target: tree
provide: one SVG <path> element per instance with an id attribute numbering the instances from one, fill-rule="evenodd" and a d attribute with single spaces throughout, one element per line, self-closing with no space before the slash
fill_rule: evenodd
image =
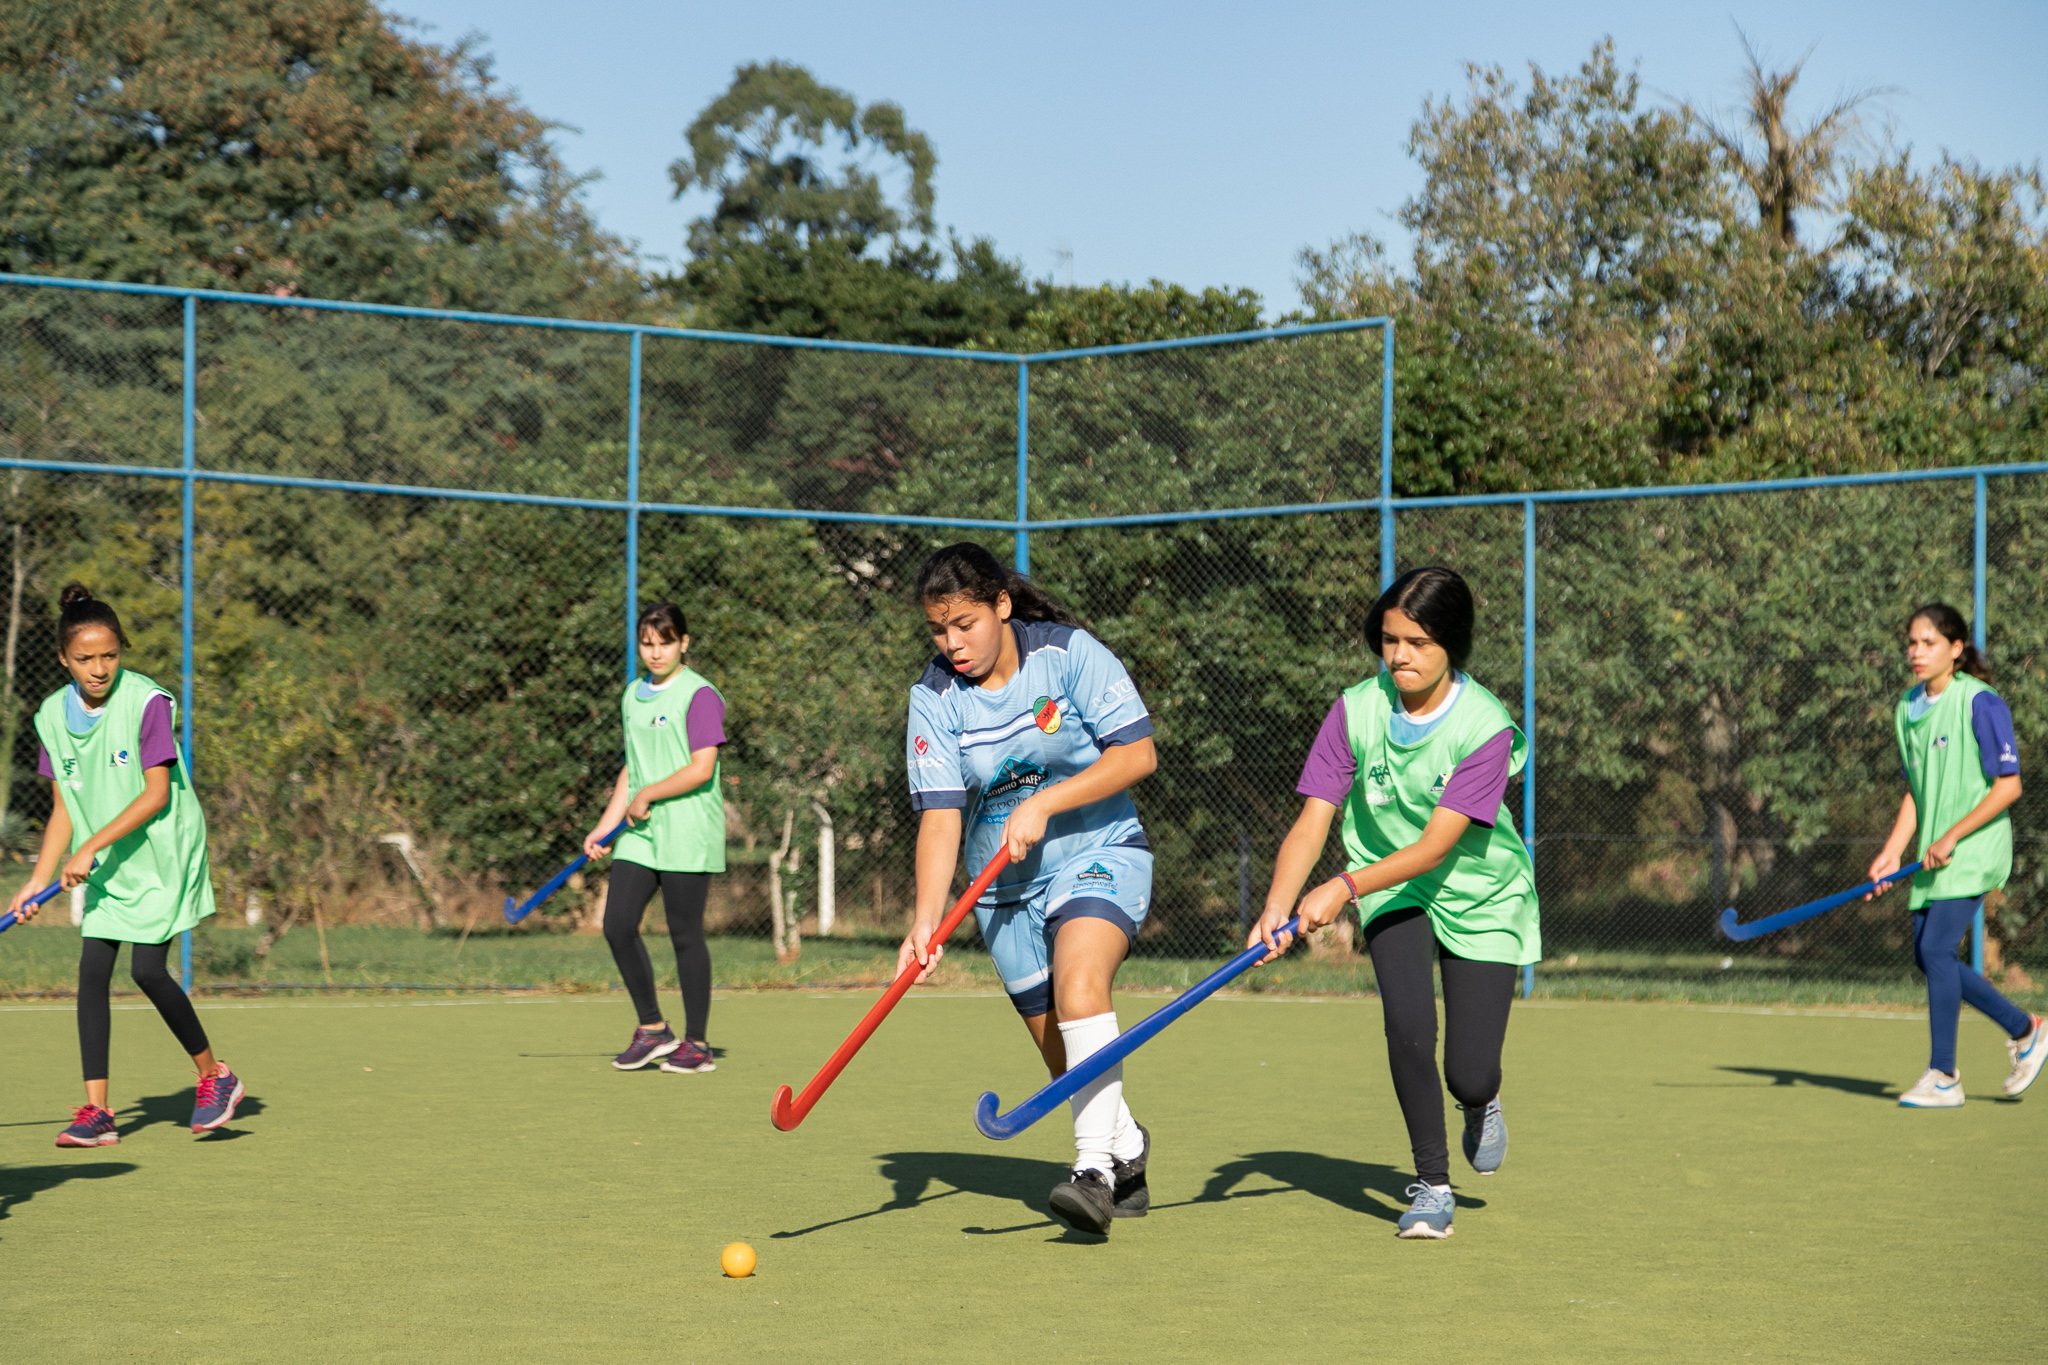
<path id="1" fill-rule="evenodd" d="M 595 228 L 546 137 L 550 126 L 494 89 L 487 60 L 466 44 L 448 50 L 404 37 L 391 19 L 365 0 L 219 0 L 198 6 L 154 0 L 112 7 L 87 0 L 53 0 L 0 12 L 0 265 L 10 271 L 453 307 L 617 316 L 639 293 L 621 244 Z"/>
<path id="2" fill-rule="evenodd" d="M 1747 93 L 1743 125 L 1737 126 L 1694 115 L 1756 200 L 1759 225 L 1786 248 L 1797 246 L 1796 213 L 1820 203 L 1833 182 L 1840 147 L 1857 129 L 1859 107 L 1885 91 L 1867 90 L 1843 96 L 1803 128 L 1795 131 L 1787 122 L 1787 105 L 1805 65 L 1805 56 L 1785 71 L 1766 72 L 1756 48 L 1738 27 L 1748 64 L 1745 74 Z"/>

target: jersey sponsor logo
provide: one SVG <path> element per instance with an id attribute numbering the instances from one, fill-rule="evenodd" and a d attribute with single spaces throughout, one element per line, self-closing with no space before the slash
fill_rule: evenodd
<path id="1" fill-rule="evenodd" d="M 1043 784 L 1047 776 L 1046 770 L 1031 760 L 1009 755 L 1002 763 L 983 790 L 980 806 L 980 822 L 986 824 L 1001 824 L 1016 806 L 1033 793 Z"/>
<path id="2" fill-rule="evenodd" d="M 1446 788 L 1448 778 L 1450 774 L 1447 772 L 1436 776 L 1429 793 L 1432 798 L 1440 799 Z"/>
<path id="3" fill-rule="evenodd" d="M 929 743 L 923 735 L 917 735 L 914 740 L 913 748 L 916 754 L 921 757 L 926 755 L 929 751 L 930 747 Z"/>
<path id="4" fill-rule="evenodd" d="M 1057 700 L 1046 696 L 1040 696 L 1033 702 L 1033 720 L 1038 729 L 1049 735 L 1056 734 L 1060 729 L 1062 719 Z"/>
<path id="5" fill-rule="evenodd" d="M 1391 779 L 1391 770 L 1385 762 L 1374 764 L 1367 772 L 1368 781 L 1373 784 L 1365 793 L 1367 805 L 1382 806 L 1394 804 L 1394 793 L 1387 789 Z"/>
<path id="6" fill-rule="evenodd" d="M 1949 741 L 1949 737 L 1945 735 L 1936 736 L 1932 746 L 1937 749 L 1947 748 Z"/>
<path id="7" fill-rule="evenodd" d="M 129 751 L 125 750 L 117 750 L 112 757 L 111 765 L 116 767 L 127 766 L 130 761 Z"/>
<path id="8" fill-rule="evenodd" d="M 654 717 L 650 722 L 651 727 L 661 727 L 667 725 L 668 717 L 665 713 Z"/>
<path id="9" fill-rule="evenodd" d="M 1097 709 L 1107 710 L 1119 702 L 1136 696 L 1137 690 L 1134 683 L 1127 676 L 1113 682 L 1091 700 L 1091 712 Z"/>
<path id="10" fill-rule="evenodd" d="M 63 770 L 62 776 L 66 778 L 72 778 L 75 774 L 77 763 L 76 757 L 65 757 L 60 760 Z"/>

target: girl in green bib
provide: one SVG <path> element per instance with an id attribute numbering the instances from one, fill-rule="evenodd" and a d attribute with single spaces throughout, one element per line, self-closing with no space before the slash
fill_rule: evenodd
<path id="1" fill-rule="evenodd" d="M 67 888 L 86 886 L 78 991 L 78 1021 L 86 1099 L 57 1141 L 59 1147 L 97 1147 L 119 1143 L 114 1114 L 108 1109 L 111 976 L 121 944 L 131 944 L 131 975 L 168 1025 L 200 1073 L 191 1130 L 199 1134 L 227 1124 L 244 1094 L 242 1081 L 215 1057 L 191 1002 L 167 968 L 169 941 L 214 912 L 204 821 L 175 742 L 176 706 L 169 693 L 145 676 L 121 667 L 121 651 L 128 643 L 114 610 L 74 583 L 60 595 L 59 659 L 74 681 L 45 700 L 33 719 L 40 745 L 39 772 L 53 781 L 52 809 L 33 874 L 7 907 L 24 921 L 34 916 L 27 899 L 57 876 Z"/>
<path id="2" fill-rule="evenodd" d="M 627 684 L 620 701 L 626 753 L 609 805 L 583 844 L 589 857 L 613 856 L 604 916 L 604 933 L 640 1020 L 628 1048 L 613 1060 L 619 1070 L 637 1069 L 658 1061 L 665 1072 L 692 1073 L 716 1070 L 706 1039 L 712 969 L 702 926 L 711 874 L 725 871 L 725 820 L 719 777 L 719 749 L 725 742 L 723 698 L 707 680 L 682 663 L 690 642 L 685 617 L 677 605 L 662 602 L 644 609 L 637 623 L 638 649 L 647 673 Z M 679 1041 L 659 1009 L 651 962 L 640 933 L 645 908 L 658 888 L 662 895 L 684 1003 L 685 1033 Z M 631 822 L 609 851 L 599 841 L 623 819 Z"/>
<path id="3" fill-rule="evenodd" d="M 1278 855 L 1264 913 L 1246 941 L 1280 955 L 1292 940 L 1279 927 L 1297 913 L 1303 934 L 1334 922 L 1347 902 L 1358 907 L 1382 1000 L 1389 1061 L 1417 1169 L 1411 1208 L 1397 1220 L 1400 1238 L 1450 1237 L 1453 1209 L 1442 1093 L 1446 1085 L 1465 1113 L 1463 1152 L 1478 1174 L 1492 1174 L 1504 1159 L 1507 1137 L 1499 1096 L 1504 1038 L 1518 968 L 1541 957 L 1532 862 L 1503 804 L 1507 782 L 1527 761 L 1527 742 L 1500 701 L 1461 669 L 1471 649 L 1474 611 L 1470 589 L 1455 571 L 1432 566 L 1401 575 L 1367 614 L 1366 638 L 1378 647 L 1385 667 L 1339 695 L 1312 747 L 1297 789 L 1305 804 Z M 1346 870 L 1295 901 L 1340 814 Z M 1444 1076 L 1439 1078 L 1433 962 L 1440 964 L 1445 1021 Z"/>
<path id="4" fill-rule="evenodd" d="M 2011 1068 L 2004 1091 L 2014 1097 L 2030 1086 L 2048 1055 L 2044 1021 L 2017 1008 L 1955 954 L 1962 937 L 1970 929 L 1988 891 L 2003 885 L 2011 873 L 2013 845 L 2009 808 L 2022 792 L 2010 709 L 1990 686 L 1990 667 L 1970 641 L 1970 629 L 1956 608 L 1934 602 L 1919 608 L 1906 623 L 1907 661 L 1918 682 L 1897 704 L 1893 724 L 1908 787 L 1885 845 L 1868 870 L 1873 882 L 1899 870 L 1906 847 L 1913 845 L 1924 868 L 1910 880 L 1914 952 L 1927 984 L 1932 1042 L 1928 1070 L 1898 1101 L 1904 1107 L 1943 1108 L 1965 1103 L 1955 1057 L 1961 1004 L 1966 1001 L 2007 1031 Z"/>

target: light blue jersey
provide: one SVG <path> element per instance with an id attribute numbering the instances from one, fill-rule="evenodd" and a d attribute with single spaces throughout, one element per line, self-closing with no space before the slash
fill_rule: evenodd
<path id="1" fill-rule="evenodd" d="M 935 658 L 910 693 L 906 757 L 913 808 L 965 810 L 965 861 L 977 873 L 999 850 L 1002 826 L 1012 810 L 1041 787 L 1071 778 L 1092 765 L 1109 747 L 1146 738 L 1154 732 L 1145 707 L 1125 667 L 1103 644 L 1081 629 L 1047 622 L 1011 623 L 1021 663 L 1017 674 L 1001 690 L 982 689 Z M 1050 818 L 1044 838 L 1021 864 L 1008 867 L 983 902 L 991 907 L 1018 903 L 1047 888 L 1063 866 L 1092 851 L 1119 847 L 1143 849 L 1149 847 L 1128 793 L 1119 794 Z"/>

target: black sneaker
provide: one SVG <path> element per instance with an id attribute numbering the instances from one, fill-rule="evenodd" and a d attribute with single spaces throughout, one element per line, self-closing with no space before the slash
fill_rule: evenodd
<path id="1" fill-rule="evenodd" d="M 1110 1183 L 1099 1170 L 1088 1168 L 1074 1171 L 1069 1181 L 1054 1188 L 1049 1199 L 1049 1210 L 1075 1230 L 1104 1235 L 1108 1233 L 1114 1213 L 1114 1200 Z"/>
<path id="2" fill-rule="evenodd" d="M 1144 1217 L 1149 1211 L 1149 1191 L 1145 1174 L 1150 1148 L 1149 1131 L 1141 1124 L 1136 1124 L 1144 1140 L 1141 1152 L 1133 1161 L 1112 1160 L 1113 1189 L 1113 1218 Z"/>

